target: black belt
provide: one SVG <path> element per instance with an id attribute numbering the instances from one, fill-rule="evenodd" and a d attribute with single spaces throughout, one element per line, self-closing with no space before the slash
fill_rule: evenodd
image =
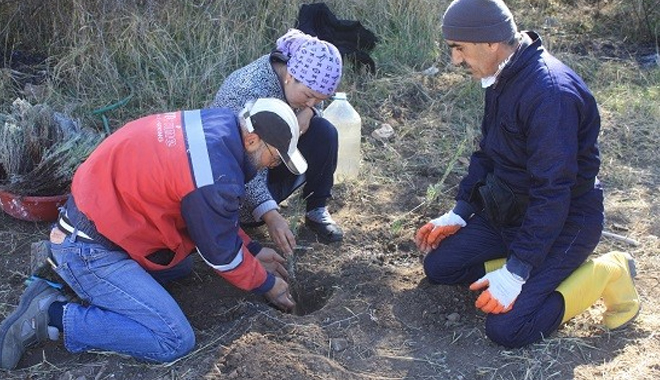
<path id="1" fill-rule="evenodd" d="M 88 235 L 82 231 L 78 230 L 68 218 L 65 213 L 60 213 L 57 221 L 57 225 L 60 230 L 68 236 L 75 235 L 77 240 L 89 243 L 94 243 L 95 241 Z"/>
<path id="2" fill-rule="evenodd" d="M 76 236 L 79 239 L 86 239 L 81 241 L 98 244 L 109 250 L 116 250 L 121 248 L 96 230 L 94 223 L 87 218 L 76 206 L 73 196 L 70 196 L 62 211 L 60 213 L 60 218 L 64 223 L 64 227 L 58 222 L 58 226 L 66 233 L 72 234 L 75 229 L 77 231 Z M 67 224 L 69 228 L 67 229 Z"/>
<path id="3" fill-rule="evenodd" d="M 513 226 L 519 226 L 527 210 L 529 203 L 529 195 L 516 193 L 506 183 L 490 172 L 483 181 L 479 181 L 474 187 L 470 195 L 469 201 L 475 208 L 476 212 L 484 215 L 495 225 L 500 227 Z M 595 184 L 595 178 L 591 178 L 571 188 L 571 198 L 577 198 L 587 193 L 593 189 Z"/>

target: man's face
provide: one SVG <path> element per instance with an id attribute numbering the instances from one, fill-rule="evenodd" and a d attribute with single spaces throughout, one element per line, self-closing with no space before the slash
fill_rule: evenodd
<path id="1" fill-rule="evenodd" d="M 497 50 L 497 44 L 493 43 L 482 43 L 462 42 L 447 40 L 447 44 L 451 50 L 451 54 L 452 64 L 463 67 L 469 70 L 473 78 L 477 80 L 490 76 L 496 73 L 498 65 Z"/>
<path id="2" fill-rule="evenodd" d="M 261 140 L 259 145 L 253 151 L 249 151 L 248 154 L 249 159 L 252 165 L 258 170 L 265 168 L 273 168 L 277 166 L 282 162 L 280 157 L 275 148 L 267 144 Z"/>

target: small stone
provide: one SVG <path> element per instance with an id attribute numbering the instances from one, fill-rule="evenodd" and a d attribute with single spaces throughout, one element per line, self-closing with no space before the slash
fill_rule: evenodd
<path id="1" fill-rule="evenodd" d="M 422 71 L 421 73 L 426 76 L 433 76 L 439 73 L 440 70 L 434 65 Z"/>
<path id="2" fill-rule="evenodd" d="M 390 139 L 394 136 L 395 133 L 393 128 L 390 124 L 386 123 L 382 124 L 381 124 L 380 128 L 377 129 L 372 132 L 371 136 L 377 140 L 384 142 L 388 141 Z"/>
<path id="3" fill-rule="evenodd" d="M 556 18 L 550 17 L 546 17 L 544 21 L 544 27 L 547 28 L 554 28 L 558 26 L 559 26 L 559 22 Z"/>
<path id="4" fill-rule="evenodd" d="M 446 317 L 449 322 L 453 322 L 454 323 L 459 321 L 461 317 L 460 318 L 460 314 L 456 313 L 452 313 L 448 315 Z"/>
<path id="5" fill-rule="evenodd" d="M 333 351 L 338 352 L 344 351 L 349 346 L 349 342 L 345 339 L 341 338 L 336 338 L 338 339 L 331 339 L 331 346 Z"/>

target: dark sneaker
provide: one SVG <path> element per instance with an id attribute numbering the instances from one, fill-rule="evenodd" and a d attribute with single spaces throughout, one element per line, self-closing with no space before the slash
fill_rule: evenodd
<path id="1" fill-rule="evenodd" d="M 306 226 L 314 232 L 322 243 L 330 243 L 342 241 L 343 237 L 343 232 L 341 229 L 332 218 L 326 207 L 319 207 L 306 213 L 305 222 Z"/>
<path id="2" fill-rule="evenodd" d="M 52 287 L 45 281 L 40 278 L 31 282 L 22 295 L 17 309 L 3 321 L 0 327 L 0 368 L 14 369 L 27 348 L 38 343 L 46 341 L 53 337 L 53 328 L 49 329 L 48 309 L 54 301 L 68 301 L 61 292 Z"/>

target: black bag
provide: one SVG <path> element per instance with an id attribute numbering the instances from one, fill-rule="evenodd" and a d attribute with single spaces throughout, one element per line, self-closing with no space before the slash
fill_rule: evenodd
<path id="1" fill-rule="evenodd" d="M 365 65 L 371 73 L 375 72 L 375 63 L 369 54 L 379 40 L 373 32 L 363 27 L 359 21 L 349 20 L 340 20 L 332 13 L 325 3 L 314 3 L 312 4 L 304 4 L 300 7 L 296 28 L 307 34 L 318 37 L 318 38 L 331 43 L 337 47 L 342 56 L 360 65 Z"/>
<path id="2" fill-rule="evenodd" d="M 508 185 L 491 173 L 489 173 L 485 181 L 481 181 L 476 185 L 472 192 L 471 201 L 476 204 L 487 218 L 497 227 L 515 227 L 520 226 L 528 206 L 529 198 L 525 195 L 514 193 Z"/>

